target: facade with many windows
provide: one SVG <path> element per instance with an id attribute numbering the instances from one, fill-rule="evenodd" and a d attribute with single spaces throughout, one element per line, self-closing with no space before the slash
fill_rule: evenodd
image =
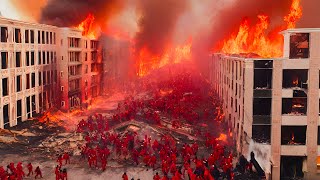
<path id="1" fill-rule="evenodd" d="M 272 58 L 268 59 L 246 56 L 218 54 L 214 54 L 210 62 L 210 80 L 214 88 L 224 102 L 223 106 L 228 123 L 233 134 L 233 138 L 237 146 L 237 152 L 249 158 L 251 151 L 255 153 L 257 161 L 266 172 L 272 174 L 272 179 L 305 177 L 307 179 L 318 179 L 320 171 L 320 138 L 319 134 L 320 118 L 319 102 L 320 92 L 320 84 L 319 80 L 320 72 L 320 29 L 290 29 L 283 32 L 284 38 L 284 53 L 282 58 Z"/>
<path id="2" fill-rule="evenodd" d="M 56 41 L 58 28 L 53 26 L 24 22 L 2 18 L 0 18 L 0 51 L 1 63 L 0 75 L 1 73 L 0 90 L 0 128 L 5 128 L 16 125 L 21 122 L 34 116 L 54 106 L 55 106 L 57 94 L 56 90 L 58 81 L 57 76 L 57 54 Z"/>
<path id="3" fill-rule="evenodd" d="M 18 124 L 48 110 L 53 107 L 67 111 L 76 108 L 82 107 L 93 100 L 93 98 L 100 94 L 100 86 L 102 65 L 98 41 L 84 37 L 80 31 L 72 28 L 60 28 L 53 26 L 41 24 L 24 22 L 0 17 L 0 72 L 1 76 L 0 85 L 0 128 L 7 128 Z"/>
<path id="4" fill-rule="evenodd" d="M 59 45 L 59 58 L 58 67 L 60 83 L 60 90 L 61 94 L 60 109 L 65 110 L 71 110 L 86 107 L 91 104 L 95 97 L 100 96 L 100 84 L 102 76 L 102 61 L 100 53 L 99 42 L 96 40 L 92 39 L 82 36 L 82 32 L 80 30 L 69 28 L 61 28 L 58 33 Z"/>

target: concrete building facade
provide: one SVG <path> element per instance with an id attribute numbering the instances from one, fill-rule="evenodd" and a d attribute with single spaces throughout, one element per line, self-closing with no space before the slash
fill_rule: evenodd
<path id="1" fill-rule="evenodd" d="M 320 86 L 319 78 L 320 74 L 320 29 L 291 29 L 283 32 L 284 40 L 284 52 L 282 58 L 272 58 L 268 59 L 244 55 L 236 55 L 214 54 L 210 62 L 210 80 L 214 88 L 224 102 L 223 106 L 238 152 L 248 158 L 250 157 L 250 153 L 254 152 L 257 160 L 266 173 L 271 174 L 272 179 L 299 177 L 303 177 L 307 179 L 319 179 L 320 135 L 319 137 L 320 113 L 319 108 Z"/>
<path id="2" fill-rule="evenodd" d="M 18 124 L 48 110 L 53 107 L 66 111 L 85 106 L 91 103 L 94 97 L 100 94 L 100 84 L 102 77 L 102 60 L 98 41 L 94 39 L 89 39 L 82 35 L 81 31 L 70 28 L 60 28 L 53 26 L 41 24 L 24 22 L 0 17 L 0 72 L 1 76 L 0 85 L 0 128 L 7 128 Z"/>

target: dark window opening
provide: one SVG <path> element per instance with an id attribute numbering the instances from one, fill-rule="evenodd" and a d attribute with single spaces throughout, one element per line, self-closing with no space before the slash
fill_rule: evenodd
<path id="1" fill-rule="evenodd" d="M 35 73 L 32 73 L 31 76 L 31 87 L 34 88 L 35 86 Z"/>
<path id="2" fill-rule="evenodd" d="M 282 126 L 281 129 L 281 145 L 305 145 L 306 143 L 306 134 L 307 126 Z"/>
<path id="3" fill-rule="evenodd" d="M 254 62 L 254 68 L 257 69 L 262 69 L 260 68 L 265 69 L 272 69 L 273 67 L 273 61 L 271 60 L 257 60 L 255 61 Z"/>
<path id="4" fill-rule="evenodd" d="M 38 65 L 41 65 L 41 51 L 39 51 L 38 54 Z"/>
<path id="5" fill-rule="evenodd" d="M 42 84 L 42 76 L 40 71 L 39 73 L 39 77 L 38 75 L 39 81 L 39 86 L 43 85 Z"/>
<path id="6" fill-rule="evenodd" d="M 17 43 L 21 43 L 21 33 L 20 29 L 15 29 L 15 42 Z"/>
<path id="7" fill-rule="evenodd" d="M 308 87 L 308 83 L 307 85 L 308 79 L 308 70 L 296 69 L 294 70 L 290 69 L 286 69 L 284 70 L 283 71 L 283 88 L 302 88 L 307 89 Z"/>
<path id="8" fill-rule="evenodd" d="M 318 126 L 317 140 L 317 145 L 320 145 L 320 126 Z"/>
<path id="9" fill-rule="evenodd" d="M 306 91 L 300 90 L 293 90 L 293 97 L 307 97 Z"/>
<path id="10" fill-rule="evenodd" d="M 49 64 L 50 52 L 48 50 L 47 55 L 47 64 Z"/>
<path id="11" fill-rule="evenodd" d="M 43 85 L 46 85 L 46 71 L 42 72 L 43 76 Z"/>
<path id="12" fill-rule="evenodd" d="M 22 100 L 18 100 L 17 103 L 17 109 L 16 113 L 17 117 L 17 122 L 18 124 L 22 122 Z"/>
<path id="13" fill-rule="evenodd" d="M 34 37 L 35 39 L 34 34 L 34 30 L 30 30 L 31 42 L 31 44 L 34 44 L 34 39 L 35 41 Z"/>
<path id="14" fill-rule="evenodd" d="M 6 27 L 1 27 L 1 32 L 0 30 L 1 36 L 1 42 L 7 42 L 8 40 L 8 28 Z"/>
<path id="15" fill-rule="evenodd" d="M 46 60 L 45 62 L 46 56 L 45 58 L 46 54 L 44 50 L 42 53 L 42 61 L 43 63 L 41 64 L 46 64 Z"/>
<path id="16" fill-rule="evenodd" d="M 25 43 L 29 43 L 29 30 L 25 30 Z"/>
<path id="17" fill-rule="evenodd" d="M 10 127 L 9 118 L 9 105 L 7 104 L 8 105 L 4 105 L 3 108 L 3 114 L 4 128 L 6 129 Z"/>
<path id="18" fill-rule="evenodd" d="M 309 58 L 309 33 L 293 33 L 295 34 L 291 34 L 290 39 L 290 59 L 294 59 Z"/>
<path id="19" fill-rule="evenodd" d="M 50 32 L 50 44 L 52 44 L 52 32 Z"/>
<path id="20" fill-rule="evenodd" d="M 46 32 L 46 44 L 49 44 L 49 34 L 50 33 Z"/>
<path id="21" fill-rule="evenodd" d="M 27 51 L 26 54 L 26 66 L 30 66 L 30 62 L 29 51 Z"/>
<path id="22" fill-rule="evenodd" d="M 39 30 L 38 32 L 38 44 L 42 43 L 41 42 L 41 34 Z"/>
<path id="23" fill-rule="evenodd" d="M 21 75 L 20 75 L 16 77 L 16 91 L 19 92 L 22 90 L 22 86 Z"/>
<path id="24" fill-rule="evenodd" d="M 21 67 L 21 52 L 16 52 L 16 67 Z"/>
<path id="25" fill-rule="evenodd" d="M 282 114 L 289 115 L 306 115 L 307 113 L 307 98 L 300 98 L 296 97 L 298 98 L 283 98 L 282 101 Z"/>
<path id="26" fill-rule="evenodd" d="M 8 52 L 1 52 L 1 69 L 7 69 L 8 67 Z"/>
<path id="27" fill-rule="evenodd" d="M 8 78 L 3 78 L 2 81 L 2 94 L 3 96 L 7 96 L 9 93 Z"/>
<path id="28" fill-rule="evenodd" d="M 33 50 L 31 53 L 31 66 L 35 65 L 35 58 L 34 60 L 35 56 Z"/>
<path id="29" fill-rule="evenodd" d="M 271 125 L 252 125 L 252 138 L 255 142 L 269 144 L 271 143 Z"/>
<path id="30" fill-rule="evenodd" d="M 270 98 L 254 98 L 253 103 L 253 115 L 271 115 L 271 109 L 272 99 Z"/>
<path id="31" fill-rule="evenodd" d="M 287 180 L 296 179 L 301 179 L 304 177 L 303 168 L 303 163 L 304 157 L 300 156 L 281 156 L 281 164 L 280 171 L 281 173 L 280 178 L 283 179 L 289 179 Z"/>
<path id="32" fill-rule="evenodd" d="M 31 99 L 32 109 L 32 117 L 34 117 L 36 113 L 36 104 L 35 95 L 32 95 Z"/>
<path id="33" fill-rule="evenodd" d="M 30 89 L 30 74 L 26 74 L 26 89 Z"/>
<path id="34" fill-rule="evenodd" d="M 272 69 L 254 69 L 254 87 L 252 88 L 260 90 L 272 89 Z"/>
<path id="35" fill-rule="evenodd" d="M 56 44 L 56 33 L 53 33 L 53 43 Z"/>
<path id="36" fill-rule="evenodd" d="M 45 32 L 43 30 L 42 32 L 41 35 L 42 33 L 41 37 L 42 41 L 41 40 L 42 44 L 45 44 Z"/>
<path id="37" fill-rule="evenodd" d="M 27 117 L 30 118 L 31 118 L 31 113 L 30 100 L 30 96 L 26 98 L 26 105 L 27 109 L 26 107 L 27 111 Z"/>

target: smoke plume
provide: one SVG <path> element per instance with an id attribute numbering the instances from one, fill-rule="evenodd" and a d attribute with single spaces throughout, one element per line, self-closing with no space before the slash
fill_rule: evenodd
<path id="1" fill-rule="evenodd" d="M 187 8 L 188 4 L 186 0 L 139 0 L 137 6 L 138 12 L 141 15 L 138 21 L 138 31 L 135 37 L 135 45 L 136 50 L 140 50 L 143 48 L 148 48 L 149 52 L 155 55 L 159 55 L 162 54 L 167 44 L 171 42 L 172 38 L 178 19 L 181 15 Z"/>
<path id="2" fill-rule="evenodd" d="M 52 25 L 69 27 L 72 26 L 77 25 L 84 20 L 89 13 L 93 14 L 95 17 L 95 21 L 99 23 L 99 24 L 103 24 L 112 17 L 113 14 L 115 14 L 121 10 L 125 1 L 123 0 L 49 0 L 46 6 L 42 10 L 40 22 L 43 23 Z"/>

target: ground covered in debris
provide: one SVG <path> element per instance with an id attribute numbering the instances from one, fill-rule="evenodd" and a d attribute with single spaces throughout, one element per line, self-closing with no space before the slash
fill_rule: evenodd
<path id="1" fill-rule="evenodd" d="M 110 96 L 99 97 L 86 111 L 77 111 L 70 113 L 63 113 L 59 111 L 48 112 L 40 118 L 24 122 L 20 125 L 9 129 L 0 131 L 0 165 L 5 166 L 11 162 L 15 163 L 22 162 L 24 167 L 30 162 L 35 166 L 40 166 L 44 179 L 55 179 L 55 167 L 62 161 L 62 168 L 68 169 L 68 179 L 86 180 L 93 179 L 120 179 L 125 171 L 129 178 L 148 180 L 153 178 L 157 171 L 161 177 L 173 178 L 177 176 L 187 179 L 193 179 L 197 176 L 205 176 L 205 172 L 209 172 L 217 179 L 260 179 L 253 173 L 240 173 L 234 170 L 235 165 L 233 143 L 224 121 L 224 115 L 221 109 L 219 100 L 215 96 L 209 85 L 200 74 L 188 73 L 184 68 L 179 71 L 167 73 L 164 78 L 157 72 L 141 79 L 137 82 L 130 84 L 123 90 Z M 67 164 L 57 156 L 65 153 L 71 154 L 71 164 Z"/>

